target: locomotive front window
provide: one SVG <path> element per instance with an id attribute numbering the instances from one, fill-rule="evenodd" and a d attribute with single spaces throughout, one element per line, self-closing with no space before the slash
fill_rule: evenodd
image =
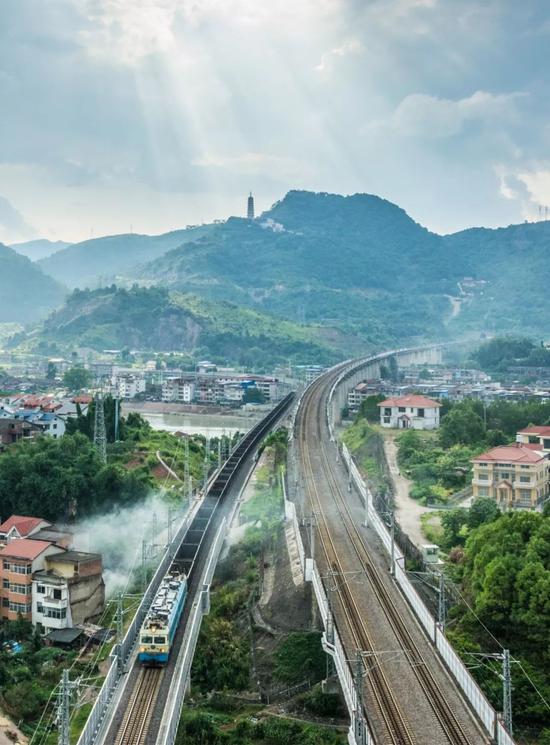
<path id="1" fill-rule="evenodd" d="M 155 636 L 154 639 L 154 643 L 157 644 L 165 644 L 166 642 L 166 638 L 162 636 Z"/>
<path id="2" fill-rule="evenodd" d="M 153 637 L 151 636 L 142 636 L 142 643 L 145 644 L 151 644 L 153 641 Z"/>

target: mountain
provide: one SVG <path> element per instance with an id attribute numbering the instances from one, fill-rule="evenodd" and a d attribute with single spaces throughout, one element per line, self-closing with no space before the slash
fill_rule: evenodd
<path id="1" fill-rule="evenodd" d="M 550 309 L 547 298 L 550 279 L 550 221 L 532 222 L 496 229 L 474 228 L 444 237 L 444 242 L 452 260 L 460 266 L 464 276 L 472 279 L 460 284 L 461 312 L 450 325 L 451 330 L 455 328 L 462 332 L 478 328 L 491 332 L 517 332 L 548 335 L 550 324 Z"/>
<path id="2" fill-rule="evenodd" d="M 92 239 L 73 244 L 38 262 L 45 272 L 71 288 L 92 286 L 121 277 L 132 276 L 138 266 L 154 260 L 174 248 L 196 240 L 208 234 L 213 226 L 205 225 L 174 231 L 156 236 L 136 234 L 123 234 Z"/>
<path id="3" fill-rule="evenodd" d="M 398 206 L 373 195 L 361 194 L 346 197 L 332 194 L 292 191 L 255 221 L 234 218 L 214 227 L 208 235 L 191 245 L 173 250 L 137 271 L 142 279 L 206 297 L 229 300 L 289 319 L 330 325 L 378 346 L 404 341 L 411 342 L 516 329 L 535 334 L 548 333 L 550 314 L 546 299 L 550 273 L 547 258 L 550 246 L 550 222 L 522 224 L 494 230 L 478 228 L 447 236 L 436 235 L 414 221 Z"/>
<path id="4" fill-rule="evenodd" d="M 10 246 L 18 253 L 27 257 L 33 261 L 37 261 L 47 257 L 71 245 L 72 244 L 60 240 L 56 241 L 52 241 L 45 239 L 38 239 L 14 244 Z"/>
<path id="5" fill-rule="evenodd" d="M 7 246 L 0 244 L 0 322 L 4 323 L 9 322 L 28 323 L 43 318 L 54 308 L 62 303 L 66 294 L 66 289 L 60 284 L 50 277 L 45 275 L 39 268 L 26 257 L 22 256 Z"/>
<path id="6" fill-rule="evenodd" d="M 101 350 L 108 348 L 124 348 L 183 353 L 258 367 L 291 359 L 304 363 L 315 362 L 329 363 L 342 358 L 343 354 L 336 349 L 337 340 L 322 329 L 308 328 L 223 301 L 211 301 L 157 287 L 121 289 L 112 286 L 93 290 L 76 290 L 68 297 L 64 306 L 50 315 L 40 328 L 29 334 L 18 334 L 13 343 L 25 343 L 28 348 L 43 347 L 45 342 L 67 350 L 85 347 Z"/>
<path id="7" fill-rule="evenodd" d="M 446 294 L 452 293 L 459 276 L 448 263 L 444 240 L 416 223 L 399 207 L 375 196 L 360 194 L 348 197 L 299 191 L 292 191 L 254 222 L 234 217 L 214 227 L 209 234 L 192 245 L 175 249 L 141 269 L 140 278 L 211 298 L 228 300 L 295 320 L 334 325 L 348 333 L 361 335 L 368 342 L 379 344 L 400 338 L 433 337 L 444 333 L 444 320 L 451 310 Z"/>

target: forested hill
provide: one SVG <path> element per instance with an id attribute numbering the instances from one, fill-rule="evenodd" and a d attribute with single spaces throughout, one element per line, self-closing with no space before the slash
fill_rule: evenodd
<path id="1" fill-rule="evenodd" d="M 102 280 L 110 280 L 118 276 L 123 277 L 134 276 L 140 265 L 156 259 L 177 246 L 182 246 L 207 234 L 211 227 L 207 225 L 170 232 L 156 236 L 143 235 L 131 233 L 97 238 L 73 244 L 38 262 L 44 271 L 71 288 L 95 287 Z"/>
<path id="2" fill-rule="evenodd" d="M 550 246 L 550 223 L 522 224 L 496 230 L 474 229 L 448 236 L 435 235 L 415 222 L 399 207 L 375 196 L 360 194 L 349 196 L 292 191 L 254 222 L 235 218 L 215 227 L 203 240 L 183 249 L 177 248 L 144 268 L 140 275 L 172 287 L 267 310 L 287 318 L 334 324 L 375 344 L 426 338 L 447 338 L 465 333 L 516 329 L 536 333 L 547 332 L 550 320 L 546 297 L 550 269 L 546 260 Z M 458 299 L 452 315 L 450 298 Z"/>
<path id="3" fill-rule="evenodd" d="M 27 258 L 18 254 L 12 249 L 0 243 L 0 322 L 12 322 L 25 323 L 35 321 L 44 317 L 54 308 L 62 303 L 67 292 L 63 286 L 50 277 L 45 275 L 40 269 Z"/>
<path id="4" fill-rule="evenodd" d="M 52 314 L 41 327 L 30 334 L 19 334 L 12 340 L 12 344 L 23 344 L 30 347 L 56 344 L 59 349 L 90 348 L 100 350 L 111 348 L 122 348 L 174 352 L 257 367 L 292 360 L 301 363 L 319 362 L 329 363 L 343 358 L 336 346 L 338 339 L 327 335 L 323 329 L 307 328 L 249 309 L 240 308 L 227 302 L 204 300 L 191 295 L 173 292 L 158 287 L 122 289 L 112 286 L 94 290 L 75 290 L 62 308 Z"/>
<path id="5" fill-rule="evenodd" d="M 450 306 L 444 295 L 455 289 L 457 276 L 446 263 L 442 239 L 414 222 L 403 210 L 387 201 L 368 195 L 342 196 L 293 191 L 254 222 L 235 218 L 215 227 L 209 235 L 191 246 L 174 250 L 144 268 L 141 276 L 175 288 L 258 308 L 295 320 L 336 325 L 349 333 L 359 333 L 372 343 L 379 344 L 400 338 L 439 336 L 443 330 L 443 319 Z M 414 314 L 409 311 L 414 297 Z"/>

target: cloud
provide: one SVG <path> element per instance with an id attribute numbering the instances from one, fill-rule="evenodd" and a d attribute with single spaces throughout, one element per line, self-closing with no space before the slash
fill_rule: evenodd
<path id="1" fill-rule="evenodd" d="M 362 53 L 364 50 L 363 44 L 357 39 L 349 39 L 338 46 L 323 54 L 319 63 L 315 66 L 315 70 L 321 73 L 325 73 L 332 68 L 336 59 L 345 57 L 351 55 L 356 55 Z"/>
<path id="2" fill-rule="evenodd" d="M 22 241 L 31 239 L 36 236 L 36 232 L 34 228 L 28 224 L 24 218 L 13 206 L 8 200 L 0 195 L 0 242 L 4 243 Z"/>
<path id="3" fill-rule="evenodd" d="M 405 137 L 432 139 L 455 137 L 464 131 L 469 124 L 481 127 L 502 127 L 503 123 L 516 120 L 519 114 L 517 101 L 527 95 L 519 91 L 506 94 L 494 94 L 484 91 L 477 91 L 469 96 L 455 100 L 417 93 L 406 96 L 399 104 L 388 119 L 375 122 L 370 125 L 370 129 L 385 129 L 389 127 Z"/>

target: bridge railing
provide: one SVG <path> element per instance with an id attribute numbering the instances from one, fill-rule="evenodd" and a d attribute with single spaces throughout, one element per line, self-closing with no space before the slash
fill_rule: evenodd
<path id="1" fill-rule="evenodd" d="M 499 745 L 514 745 L 514 740 L 508 733 L 480 687 L 458 656 L 408 578 L 403 567 L 404 557 L 396 545 L 394 551 L 394 573 L 395 579 L 430 639 L 435 645 L 442 659 L 475 711 L 490 737 L 496 739 Z M 342 461 L 349 470 L 352 482 L 365 503 L 369 522 L 372 525 L 389 554 L 391 545 L 391 537 L 388 529 L 374 508 L 372 497 L 365 481 L 361 475 L 346 445 L 341 445 Z M 395 352 L 361 361 L 352 366 L 348 366 L 340 375 L 330 390 L 327 408 L 327 416 L 330 434 L 334 438 L 334 429 L 331 416 L 332 398 L 337 387 L 352 370 L 390 355 L 408 351 L 399 350 Z"/>

